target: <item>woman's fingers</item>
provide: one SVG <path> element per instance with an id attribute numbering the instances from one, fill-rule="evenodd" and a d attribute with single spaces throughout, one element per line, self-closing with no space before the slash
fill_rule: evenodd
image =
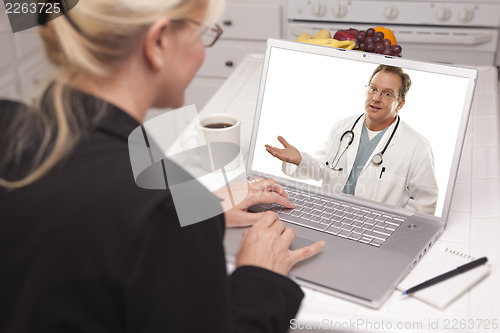
<path id="1" fill-rule="evenodd" d="M 325 245 L 325 241 L 318 241 L 308 246 L 295 250 L 291 251 L 290 256 L 290 261 L 292 266 L 301 261 L 311 257 L 320 252 L 322 248 L 323 249 Z"/>
<path id="2" fill-rule="evenodd" d="M 288 260 L 289 266 L 289 270 L 297 263 L 313 256 L 319 252 L 323 249 L 325 245 L 325 241 L 318 241 L 308 246 L 298 249 L 289 251 Z M 296 231 L 291 228 L 287 228 L 282 234 L 283 240 L 288 248 L 289 248 L 292 242 L 296 235 Z"/>
<path id="3" fill-rule="evenodd" d="M 268 211 L 264 212 L 259 220 L 255 225 L 256 228 L 270 228 L 276 221 L 280 221 L 277 213 L 271 211 Z"/>
<path id="4" fill-rule="evenodd" d="M 277 214 L 268 211 L 259 215 L 258 221 L 249 229 L 244 232 L 237 256 L 237 266 L 252 265 L 262 267 L 284 275 L 286 275 L 293 266 L 300 261 L 310 257 L 317 253 L 323 248 L 325 243 L 321 241 L 297 250 L 290 250 L 289 248 L 291 243 L 295 237 L 295 230 L 291 228 L 286 228 L 286 224 L 280 220 Z"/>
<path id="5" fill-rule="evenodd" d="M 289 208 L 295 208 L 295 204 L 290 201 L 286 192 L 278 183 L 272 179 L 265 179 L 261 178 L 260 180 L 254 183 L 250 184 L 250 189 L 256 201 L 251 204 L 268 203 L 275 203 L 283 206 Z"/>

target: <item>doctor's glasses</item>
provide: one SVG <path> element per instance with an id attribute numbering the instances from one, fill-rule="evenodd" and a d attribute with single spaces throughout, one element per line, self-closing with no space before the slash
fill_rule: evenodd
<path id="1" fill-rule="evenodd" d="M 366 91 L 369 95 L 374 96 L 379 93 L 380 93 L 381 97 L 384 101 L 389 102 L 393 100 L 396 96 L 390 92 L 388 91 L 384 91 L 380 92 L 377 88 L 371 85 L 366 85 Z"/>

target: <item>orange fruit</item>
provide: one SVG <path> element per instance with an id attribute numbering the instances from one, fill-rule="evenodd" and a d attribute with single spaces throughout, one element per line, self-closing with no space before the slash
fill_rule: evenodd
<path id="1" fill-rule="evenodd" d="M 379 26 L 381 27 L 374 27 L 374 29 L 376 32 L 380 31 L 384 33 L 384 38 L 388 39 L 391 41 L 391 45 L 397 44 L 397 41 L 393 32 L 389 29 L 385 27 Z"/>

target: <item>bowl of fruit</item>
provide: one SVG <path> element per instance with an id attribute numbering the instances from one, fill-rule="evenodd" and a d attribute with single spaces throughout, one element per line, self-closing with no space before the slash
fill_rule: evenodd
<path id="1" fill-rule="evenodd" d="M 334 34 L 332 39 L 330 34 L 326 29 L 322 29 L 314 38 L 309 34 L 302 34 L 295 40 L 297 41 L 321 45 L 345 48 L 386 55 L 401 57 L 402 51 L 402 47 L 397 42 L 395 35 L 390 29 L 383 27 L 375 27 L 364 30 L 360 30 L 353 28 L 339 30 Z"/>

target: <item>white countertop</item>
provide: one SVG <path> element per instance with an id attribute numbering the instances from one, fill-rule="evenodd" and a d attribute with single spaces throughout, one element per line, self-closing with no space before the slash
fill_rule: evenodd
<path id="1" fill-rule="evenodd" d="M 307 333 L 315 330 L 304 328 L 316 326 L 316 331 L 326 332 L 319 324 L 328 321 L 328 328 L 336 327 L 342 332 L 364 331 L 389 332 L 411 331 L 410 327 L 414 327 L 413 331 L 483 332 L 500 332 L 500 119 L 498 73 L 496 67 L 478 67 L 479 77 L 456 185 L 456 189 L 446 230 L 429 252 L 445 246 L 475 257 L 487 256 L 490 267 L 490 274 L 471 290 L 459 298 L 444 310 L 439 310 L 416 299 L 409 297 L 401 297 L 401 292 L 396 291 L 380 309 L 375 310 L 307 288 L 302 288 L 307 295 L 297 316 L 297 320 Z M 229 113 L 239 116 L 242 121 L 241 143 L 243 155 L 247 156 L 258 92 L 263 59 L 262 55 L 252 54 L 247 56 L 203 109 L 200 114 L 221 113 Z M 295 329 L 290 332 L 298 332 L 303 330 Z"/>

